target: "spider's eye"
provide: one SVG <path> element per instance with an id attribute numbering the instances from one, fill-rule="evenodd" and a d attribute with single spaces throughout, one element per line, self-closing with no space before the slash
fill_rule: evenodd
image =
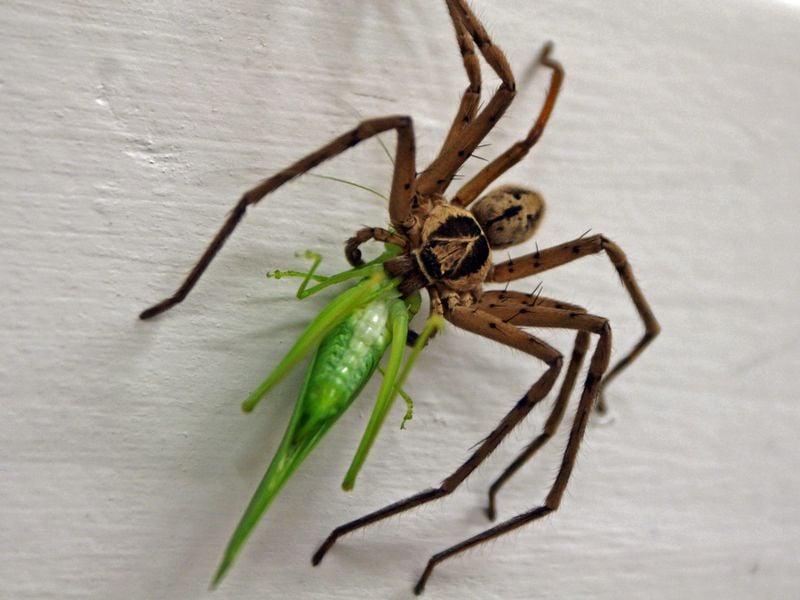
<path id="1" fill-rule="evenodd" d="M 533 235 L 544 213 L 544 200 L 537 192 L 516 186 L 504 186 L 490 192 L 481 198 L 472 206 L 471 211 L 481 226 L 493 249 L 501 249 L 524 242 Z"/>

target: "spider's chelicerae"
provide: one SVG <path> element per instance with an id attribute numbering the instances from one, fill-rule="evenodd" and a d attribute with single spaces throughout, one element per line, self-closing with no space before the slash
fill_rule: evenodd
<path id="1" fill-rule="evenodd" d="M 435 565 L 459 552 L 556 511 L 564 494 L 593 405 L 602 410 L 601 388 L 631 363 L 659 333 L 659 326 L 636 282 L 623 250 L 603 235 L 591 235 L 493 265 L 490 251 L 518 244 L 532 237 L 544 212 L 544 202 L 537 193 L 517 186 L 504 186 L 475 201 L 485 188 L 524 157 L 540 137 L 551 114 L 564 76 L 563 67 L 551 57 L 552 45 L 544 45 L 538 63 L 550 70 L 550 89 L 532 128 L 525 137 L 485 166 L 447 200 L 444 195 L 456 173 L 500 119 L 515 97 L 515 80 L 503 52 L 494 43 L 464 0 L 446 0 L 469 83 L 440 152 L 428 167 L 417 173 L 412 119 L 404 115 L 370 119 L 246 192 L 194 268 L 174 295 L 141 313 L 142 320 L 153 317 L 183 300 L 249 208 L 278 187 L 370 137 L 391 130 L 397 131 L 397 145 L 389 208 L 391 229 L 364 228 L 346 242 L 346 256 L 352 265 L 362 264 L 359 246 L 370 239 L 395 244 L 403 251 L 384 265 L 389 274 L 402 277 L 401 292 L 407 296 L 423 288 L 429 293 L 431 309 L 458 327 L 522 351 L 544 362 L 548 367 L 465 463 L 439 485 L 334 529 L 312 559 L 317 565 L 339 537 L 382 519 L 450 494 L 470 475 L 520 421 L 550 392 L 563 368 L 562 353 L 522 328 L 559 328 L 577 331 L 574 346 L 557 398 L 542 431 L 490 487 L 487 515 L 495 519 L 495 496 L 503 484 L 554 435 L 562 418 L 593 333 L 598 337 L 564 454 L 554 482 L 542 505 L 496 525 L 431 557 L 415 589 L 421 592 Z M 606 319 L 559 300 L 513 291 L 482 291 L 483 282 L 511 282 L 604 251 L 618 273 L 646 328 L 638 343 L 608 371 L 612 332 Z M 481 77 L 476 48 L 503 82 L 484 107 L 480 109 Z"/>

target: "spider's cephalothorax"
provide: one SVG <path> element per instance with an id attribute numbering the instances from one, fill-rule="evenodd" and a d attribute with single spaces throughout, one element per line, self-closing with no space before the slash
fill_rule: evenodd
<path id="1" fill-rule="evenodd" d="M 411 237 L 420 239 L 419 247 L 386 263 L 386 268 L 391 274 L 404 278 L 399 290 L 407 296 L 423 287 L 440 286 L 458 292 L 467 292 L 479 288 L 491 267 L 490 254 L 490 243 L 476 218 L 469 210 L 441 203 L 435 205 L 426 215 Z"/>
<path id="2" fill-rule="evenodd" d="M 396 131 L 397 143 L 388 213 L 391 229 L 362 228 L 346 245 L 347 260 L 355 265 L 362 263 L 359 246 L 370 239 L 399 246 L 400 254 L 384 263 L 386 270 L 402 279 L 400 289 L 405 295 L 424 288 L 429 292 L 432 311 L 442 314 L 452 325 L 521 351 L 545 363 L 545 370 L 493 431 L 479 443 L 465 463 L 436 486 L 336 528 L 312 558 L 316 565 L 338 538 L 367 525 L 450 494 L 492 453 L 507 435 L 553 388 L 564 370 L 558 394 L 540 435 L 507 467 L 490 488 L 487 515 L 494 520 L 496 494 L 503 484 L 557 432 L 593 336 L 598 336 L 556 479 L 541 505 L 471 537 L 431 557 L 414 591 L 421 592 L 434 567 L 455 554 L 543 517 L 558 509 L 571 474 L 593 405 L 603 406 L 601 389 L 643 352 L 661 330 L 621 248 L 603 235 L 581 236 L 565 243 L 492 264 L 491 251 L 521 243 L 533 235 L 544 214 L 544 202 L 537 193 L 515 186 L 503 186 L 477 200 L 490 184 L 523 159 L 540 138 L 551 115 L 565 74 L 562 66 L 551 57 L 552 44 L 545 44 L 536 63 L 550 71 L 550 88 L 533 126 L 523 138 L 484 166 L 446 201 L 443 196 L 461 168 L 499 121 L 516 96 L 516 82 L 504 53 L 492 40 L 465 0 L 445 0 L 469 82 L 439 153 L 426 168 L 417 171 L 413 124 L 409 116 L 397 116 L 369 119 L 247 191 L 239 201 L 207 249 L 175 293 L 140 314 L 143 319 L 150 318 L 183 301 L 250 206 L 289 181 L 367 139 L 387 131 Z M 609 370 L 611 330 L 607 319 L 561 300 L 510 290 L 482 290 L 483 282 L 507 283 L 538 274 L 597 253 L 605 253 L 618 274 L 646 329 L 640 340 Z M 551 328 L 572 330 L 576 335 L 568 363 L 562 353 L 530 331 Z M 502 81 L 488 101 L 481 100 L 482 83 L 478 53 Z"/>
<path id="3" fill-rule="evenodd" d="M 544 211 L 544 201 L 538 193 L 518 186 L 503 186 L 483 196 L 468 210 L 437 200 L 431 209 L 417 213 L 413 229 L 406 238 L 419 240 L 419 246 L 386 263 L 387 271 L 404 279 L 399 289 L 406 296 L 424 287 L 432 287 L 447 296 L 449 292 L 473 292 L 468 295 L 461 294 L 461 304 L 471 304 L 471 298 L 477 297 L 491 267 L 490 250 L 502 249 L 531 239 L 540 222 Z M 370 229 L 370 235 L 378 230 Z M 350 243 L 357 243 L 354 237 Z"/>

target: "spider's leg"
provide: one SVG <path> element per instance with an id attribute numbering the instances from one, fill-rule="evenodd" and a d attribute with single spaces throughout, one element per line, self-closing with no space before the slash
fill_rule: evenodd
<path id="1" fill-rule="evenodd" d="M 282 185 L 368 138 L 392 129 L 397 130 L 397 148 L 389 210 L 392 224 L 399 225 L 409 217 L 411 199 L 414 193 L 415 161 L 413 126 L 409 116 L 392 116 L 362 121 L 357 127 L 338 137 L 321 148 L 257 185 L 243 195 L 197 263 L 174 294 L 142 312 L 140 318 L 147 319 L 162 313 L 180 302 L 186 297 L 242 218 L 249 206 L 257 203 L 268 194 Z"/>
<path id="2" fill-rule="evenodd" d="M 547 43 L 542 49 L 538 63 L 552 69 L 550 87 L 537 119 L 525 138 L 517 142 L 502 154 L 483 167 L 480 171 L 458 190 L 450 203 L 460 206 L 467 206 L 480 195 L 483 190 L 495 180 L 525 157 L 541 136 L 553 110 L 564 76 L 564 71 L 561 64 L 549 57 L 552 50 L 552 43 Z"/>
<path id="3" fill-rule="evenodd" d="M 455 138 L 475 117 L 480 99 L 481 87 L 481 77 L 479 60 L 476 55 L 473 40 L 451 2 L 447 2 L 447 6 L 455 31 L 460 52 L 469 83 L 461 99 L 459 107 L 440 151 L 440 155 L 448 149 Z"/>
<path id="4" fill-rule="evenodd" d="M 592 332 L 599 334 L 599 339 L 591 360 L 589 370 L 558 473 L 554 482 L 542 505 L 497 525 L 432 556 L 427 565 L 415 588 L 415 593 L 421 593 L 435 566 L 439 563 L 469 548 L 497 537 L 547 515 L 558 509 L 575 463 L 580 444 L 584 434 L 593 403 L 598 393 L 602 377 L 608 365 L 611 348 L 611 331 L 605 319 L 591 315 L 538 307 L 533 309 L 528 313 L 521 313 L 513 321 L 525 325 L 566 328 Z"/>
<path id="5" fill-rule="evenodd" d="M 504 484 L 542 447 L 555 435 L 562 420 L 589 344 L 589 333 L 585 331 L 578 331 L 567 371 L 556 400 L 540 434 L 530 443 L 490 486 L 488 496 L 488 504 L 486 512 L 490 520 L 494 520 L 496 513 L 496 495 Z M 481 307 L 506 321 L 516 325 L 525 325 L 525 318 L 532 307 L 541 308 L 553 308 L 570 312 L 586 313 L 584 308 L 561 301 L 513 291 L 491 291 L 482 295 L 478 303 Z"/>
<path id="6" fill-rule="evenodd" d="M 622 249 L 603 235 L 598 234 L 569 242 L 494 265 L 486 281 L 507 282 L 543 272 L 588 255 L 596 254 L 604 251 L 614 266 L 636 309 L 645 326 L 645 331 L 642 337 L 629 352 L 616 362 L 605 377 L 596 407 L 599 412 L 604 412 L 606 408 L 603 393 L 610 381 L 639 356 L 660 332 L 660 327 L 634 276 L 633 271 Z"/>
<path id="7" fill-rule="evenodd" d="M 551 389 L 558 376 L 563 362 L 561 354 L 551 346 L 514 326 L 476 308 L 458 307 L 445 313 L 448 320 L 458 327 L 494 340 L 529 354 L 545 362 L 549 366 L 493 431 L 484 439 L 469 458 L 437 487 L 426 490 L 334 529 L 311 559 L 314 565 L 318 564 L 327 552 L 341 536 L 383 519 L 450 494 L 465 480 L 500 443 L 505 437 Z"/>
<path id="8" fill-rule="evenodd" d="M 485 29 L 464 0 L 446 0 L 451 15 L 455 23 L 457 18 L 467 31 L 484 58 L 501 80 L 501 85 L 484 108 L 456 135 L 450 137 L 450 143 L 443 147 L 436 159 L 421 173 L 417 182 L 417 191 L 424 196 L 443 192 L 454 175 L 498 121 L 505 112 L 515 96 L 516 88 L 514 77 L 504 53 L 492 42 Z M 459 25 L 455 24 L 457 35 L 459 31 Z"/>
<path id="9" fill-rule="evenodd" d="M 348 239 L 345 245 L 345 255 L 348 261 L 352 266 L 357 267 L 364 264 L 359 246 L 370 240 L 393 244 L 406 249 L 408 240 L 383 228 L 363 228 L 357 231 L 355 235 Z"/>

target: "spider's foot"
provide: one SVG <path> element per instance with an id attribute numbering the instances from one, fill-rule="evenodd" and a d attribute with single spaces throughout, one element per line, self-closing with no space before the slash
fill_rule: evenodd
<path id="1" fill-rule="evenodd" d="M 598 396 L 595 402 L 594 407 L 595 412 L 600 415 L 607 415 L 608 411 L 608 407 L 607 403 L 605 399 L 605 395 L 601 392 Z"/>
<path id="2" fill-rule="evenodd" d="M 433 558 L 431 558 L 428 563 L 422 575 L 416 584 L 414 588 L 414 595 L 421 595 L 425 588 L 426 583 L 432 572 L 435 563 Z"/>
<path id="3" fill-rule="evenodd" d="M 610 425 L 615 421 L 614 413 L 610 411 L 605 399 L 605 395 L 601 391 L 596 400 L 593 409 L 596 416 L 593 420 L 593 425 L 602 427 Z"/>
<path id="4" fill-rule="evenodd" d="M 499 489 L 498 482 L 497 480 L 489 489 L 488 494 L 488 502 L 487 506 L 484 511 L 487 517 L 491 521 L 495 521 L 497 513 L 496 508 L 496 495 Z"/>
<path id="5" fill-rule="evenodd" d="M 336 528 L 325 540 L 322 544 L 312 556 L 312 565 L 317 566 L 337 540 L 339 536 L 337 528 Z"/>
<path id="6" fill-rule="evenodd" d="M 494 521 L 496 518 L 496 509 L 494 505 L 493 499 L 490 499 L 490 503 L 484 510 L 487 517 L 490 521 Z"/>

